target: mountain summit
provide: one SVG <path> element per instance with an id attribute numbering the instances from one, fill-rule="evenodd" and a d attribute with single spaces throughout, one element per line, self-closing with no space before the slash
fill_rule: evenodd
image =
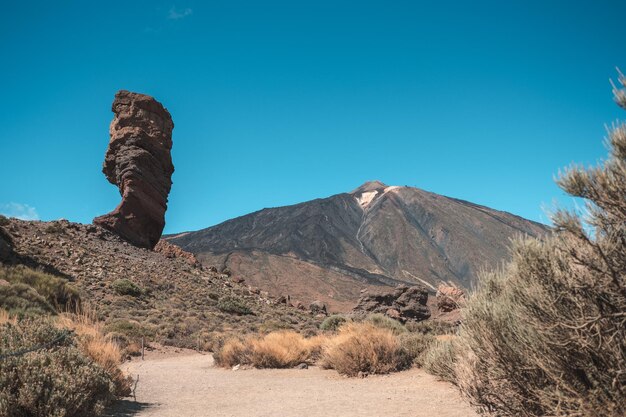
<path id="1" fill-rule="evenodd" d="M 508 213 L 411 187 L 388 186 L 380 181 L 369 181 L 349 193 L 343 193 L 290 206 L 265 209 L 201 230 L 168 237 L 169 241 L 194 254 L 204 263 L 230 269 L 231 273 L 251 284 L 276 295 L 290 295 L 292 299 L 306 303 L 320 298 L 336 310 L 344 310 L 353 306 L 364 288 L 420 283 L 434 291 L 439 283 L 446 282 L 466 287 L 472 286 L 481 267 L 493 267 L 508 258 L 508 241 L 518 233 L 537 237 L 548 230 L 546 226 Z"/>

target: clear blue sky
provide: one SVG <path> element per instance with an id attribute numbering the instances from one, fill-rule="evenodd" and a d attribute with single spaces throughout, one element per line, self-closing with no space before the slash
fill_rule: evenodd
<path id="1" fill-rule="evenodd" d="M 590 164 L 607 155 L 602 142 L 606 124 L 624 116 L 613 102 L 608 81 L 617 65 L 626 70 L 626 1 L 325 1 L 179 1 L 173 2 L 143 1 L 108 2 L 60 1 L 4 3 L 0 17 L 0 211 L 48 220 L 62 218 L 84 223 L 113 209 L 119 201 L 118 189 L 108 183 L 101 172 L 114 94 L 120 88 L 153 95 L 169 109 L 175 122 L 173 158 L 175 167 L 166 228 L 168 233 L 205 227 L 262 208 L 290 204 L 351 190 L 367 180 L 378 179 L 390 185 L 414 186 L 547 222 L 543 209 L 556 201 L 571 202 L 553 183 L 553 175 L 572 162 Z"/>

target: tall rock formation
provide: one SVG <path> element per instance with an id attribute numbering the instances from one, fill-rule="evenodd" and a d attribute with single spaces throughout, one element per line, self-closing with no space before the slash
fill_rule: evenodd
<path id="1" fill-rule="evenodd" d="M 114 211 L 94 219 L 94 223 L 117 234 L 134 245 L 152 249 L 160 239 L 165 223 L 168 196 L 172 183 L 171 179 L 174 169 L 171 158 L 173 122 L 169 113 L 162 105 L 151 96 L 120 90 L 115 96 L 112 109 L 115 115 L 110 126 L 110 140 L 102 170 L 108 181 L 119 187 L 122 200 Z"/>

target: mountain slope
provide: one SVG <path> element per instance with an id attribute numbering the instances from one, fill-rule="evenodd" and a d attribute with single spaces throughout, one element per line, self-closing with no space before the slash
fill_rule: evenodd
<path id="1" fill-rule="evenodd" d="M 472 285 L 481 266 L 492 267 L 507 258 L 509 240 L 517 234 L 540 235 L 547 231 L 547 227 L 511 214 L 410 187 L 390 187 L 378 181 L 365 183 L 354 191 L 290 206 L 266 209 L 237 218 L 203 230 L 166 237 L 169 241 L 194 254 L 205 263 L 227 268 L 251 284 L 275 293 L 288 294 L 295 300 L 307 302 L 321 298 L 337 309 L 348 309 L 357 299 L 361 289 L 401 283 L 423 283 L 433 291 L 442 280 L 467 287 Z"/>

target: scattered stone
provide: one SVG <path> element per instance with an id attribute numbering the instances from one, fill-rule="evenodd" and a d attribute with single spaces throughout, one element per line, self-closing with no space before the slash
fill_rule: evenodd
<path id="1" fill-rule="evenodd" d="M 417 321 L 425 320 L 430 317 L 430 312 L 427 306 L 428 292 L 423 286 L 398 286 L 394 290 L 377 294 L 368 294 L 361 296 L 357 304 L 352 311 L 364 313 L 381 313 L 400 321 L 405 322 L 410 320 Z"/>
<path id="2" fill-rule="evenodd" d="M 362 379 L 365 378 L 366 378 L 370 375 L 367 372 L 359 371 L 357 375 L 357 377 Z"/>
<path id="3" fill-rule="evenodd" d="M 173 123 L 170 114 L 160 103 L 150 96 L 121 90 L 116 95 L 111 109 L 115 115 L 110 127 L 110 140 L 103 166 L 103 172 L 108 180 L 119 187 L 122 201 L 114 211 L 94 219 L 93 223 L 113 232 L 136 246 L 152 249 L 160 239 L 165 223 L 168 195 L 171 188 L 171 177 L 174 170 L 171 157 Z"/>
<path id="4" fill-rule="evenodd" d="M 389 308 L 385 313 L 388 317 L 398 320 L 401 320 L 402 318 L 400 313 L 398 310 Z"/>
<path id="5" fill-rule="evenodd" d="M 306 363 L 301 363 L 299 364 L 294 368 L 299 369 L 308 369 L 308 364 Z"/>
<path id="6" fill-rule="evenodd" d="M 236 364 L 238 365 L 233 366 L 232 371 L 236 371 L 240 369 L 241 365 L 240 364 Z"/>
<path id="7" fill-rule="evenodd" d="M 178 258 L 186 260 L 189 264 L 195 268 L 201 267 L 201 264 L 193 254 L 183 250 L 179 247 L 161 239 L 154 248 L 154 251 L 162 254 L 168 258 Z"/>

